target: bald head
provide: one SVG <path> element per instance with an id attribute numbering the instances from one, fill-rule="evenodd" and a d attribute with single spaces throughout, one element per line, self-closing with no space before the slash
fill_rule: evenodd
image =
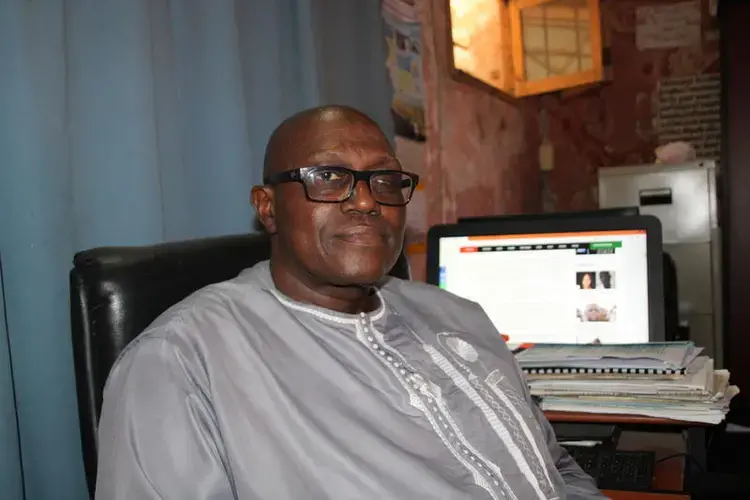
<path id="1" fill-rule="evenodd" d="M 293 168 L 290 163 L 289 153 L 297 147 L 318 129 L 322 127 L 338 125 L 343 127 L 350 126 L 362 126 L 374 129 L 387 143 L 387 139 L 377 123 L 364 113 L 352 107 L 340 105 L 328 105 L 304 110 L 284 120 L 272 133 L 266 146 L 264 162 L 264 178 L 272 174 Z"/>
<path id="2" fill-rule="evenodd" d="M 417 176 L 404 172 L 394 153 L 391 143 L 374 121 L 358 110 L 344 106 L 325 106 L 304 111 L 287 119 L 273 132 L 266 148 L 263 185 L 253 187 L 252 200 L 260 221 L 271 236 L 271 266 L 274 282 L 281 291 L 293 299 L 340 311 L 359 311 L 350 300 L 370 300 L 369 287 L 383 278 L 398 258 L 403 242 L 406 204 L 417 181 Z"/>

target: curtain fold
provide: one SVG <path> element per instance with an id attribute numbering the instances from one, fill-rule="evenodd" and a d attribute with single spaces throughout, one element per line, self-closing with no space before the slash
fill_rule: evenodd
<path id="1" fill-rule="evenodd" d="M 23 498 L 23 489 L 20 457 L 19 453 L 18 432 L 12 369 L 9 348 L 9 339 L 6 328 L 2 272 L 2 255 L 0 255 L 0 489 L 5 497 L 12 499 Z"/>
<path id="2" fill-rule="evenodd" d="M 80 448 L 69 326 L 67 274 L 75 251 L 102 245 L 130 245 L 251 231 L 253 215 L 249 202 L 250 186 L 261 179 L 263 148 L 272 129 L 285 116 L 309 106 L 326 103 L 351 104 L 367 112 L 390 132 L 390 89 L 387 80 L 379 4 L 376 0 L 135 0 L 11 0 L 0 2 L 0 254 L 3 264 L 7 331 L 0 327 L 0 494 L 7 500 L 20 499 L 23 476 L 27 500 L 82 500 L 86 495 Z M 10 359 L 14 368 L 14 388 L 10 376 Z"/>

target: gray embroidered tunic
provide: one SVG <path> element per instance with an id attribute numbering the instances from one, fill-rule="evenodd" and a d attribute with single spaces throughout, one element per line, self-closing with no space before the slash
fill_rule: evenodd
<path id="1" fill-rule="evenodd" d="M 274 287 L 267 261 L 245 271 L 233 280 L 205 288 L 167 311 L 128 347 L 115 365 L 106 387 L 99 431 L 99 470 L 96 498 L 109 500 L 142 499 L 189 500 L 335 500 L 430 499 L 453 500 L 535 500 L 604 498 L 592 482 L 557 444 L 548 422 L 531 402 L 522 375 L 508 349 L 479 306 L 428 285 L 391 279 L 379 291 L 381 307 L 369 314 L 347 315 L 293 302 Z"/>

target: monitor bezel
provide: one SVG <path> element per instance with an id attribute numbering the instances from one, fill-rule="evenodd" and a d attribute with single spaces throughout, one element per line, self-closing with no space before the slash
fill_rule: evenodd
<path id="1" fill-rule="evenodd" d="M 663 277 L 663 254 L 662 225 L 657 217 L 649 215 L 640 215 L 580 218 L 559 218 L 551 214 L 550 218 L 499 217 L 495 219 L 479 220 L 434 226 L 429 229 L 427 235 L 427 282 L 433 285 L 439 285 L 439 252 L 441 238 L 493 235 L 560 233 L 575 233 L 595 231 L 645 230 L 647 242 L 648 303 L 649 315 L 649 342 L 665 342 L 665 317 Z"/>

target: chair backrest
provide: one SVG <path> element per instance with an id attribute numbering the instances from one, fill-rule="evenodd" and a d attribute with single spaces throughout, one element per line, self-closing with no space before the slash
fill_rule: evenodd
<path id="1" fill-rule="evenodd" d="M 111 368 L 123 348 L 165 310 L 204 286 L 233 278 L 242 270 L 270 257 L 270 249 L 268 235 L 258 234 L 211 238 L 141 247 L 105 247 L 84 251 L 75 255 L 73 268 L 70 273 L 70 293 L 71 321 L 77 394 L 85 470 L 90 494 L 93 498 L 97 469 L 97 439 L 96 430 L 101 409 L 103 388 Z M 405 279 L 409 278 L 408 265 L 403 254 L 390 274 Z"/>

